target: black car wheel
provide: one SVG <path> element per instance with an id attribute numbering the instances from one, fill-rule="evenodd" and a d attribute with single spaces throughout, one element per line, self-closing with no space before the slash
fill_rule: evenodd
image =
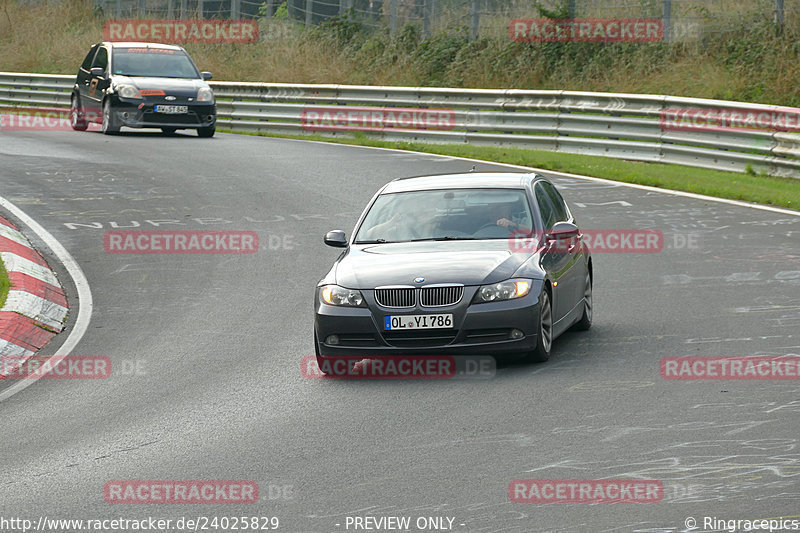
<path id="1" fill-rule="evenodd" d="M 107 135 L 112 135 L 117 133 L 120 131 L 120 127 L 117 122 L 115 114 L 112 111 L 110 100 L 106 100 L 103 105 L 102 128 L 102 132 Z"/>
<path id="2" fill-rule="evenodd" d="M 177 130 L 177 128 L 173 127 L 161 127 L 162 132 L 165 134 L 169 135 L 174 134 Z"/>
<path id="3" fill-rule="evenodd" d="M 585 283 L 584 300 L 584 311 L 581 319 L 572 328 L 576 330 L 589 330 L 592 324 L 593 301 L 592 290 L 592 280 L 591 271 L 587 271 Z"/>
<path id="4" fill-rule="evenodd" d="M 70 123 L 73 130 L 78 131 L 86 131 L 88 128 L 88 122 L 87 122 L 83 111 L 81 107 L 79 98 L 77 95 L 73 94 L 71 98 L 70 117 Z"/>
<path id="5" fill-rule="evenodd" d="M 535 349 L 528 354 L 527 360 L 531 362 L 544 362 L 548 360 L 550 356 L 553 339 L 553 329 L 552 310 L 549 291 L 546 287 L 542 289 L 540 297 L 539 316 L 537 332 L 537 343 Z"/>
<path id="6" fill-rule="evenodd" d="M 197 132 L 199 137 L 208 138 L 213 137 L 215 133 L 215 125 L 213 125 L 208 127 L 198 128 Z"/>

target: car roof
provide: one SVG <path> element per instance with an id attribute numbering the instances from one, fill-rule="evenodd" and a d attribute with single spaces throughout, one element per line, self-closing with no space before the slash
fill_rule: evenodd
<path id="1" fill-rule="evenodd" d="M 133 47 L 137 48 L 141 47 L 144 48 L 144 47 L 165 49 L 176 50 L 183 50 L 183 48 L 179 46 L 160 43 L 136 42 L 102 42 L 101 44 L 114 48 L 117 47 L 126 47 L 124 48 Z"/>
<path id="2" fill-rule="evenodd" d="M 385 186 L 381 193 L 391 193 L 424 190 L 463 188 L 493 188 L 522 189 L 532 182 L 542 177 L 532 173 L 490 172 L 468 172 L 470 173 L 447 174 L 400 178 L 394 180 Z"/>

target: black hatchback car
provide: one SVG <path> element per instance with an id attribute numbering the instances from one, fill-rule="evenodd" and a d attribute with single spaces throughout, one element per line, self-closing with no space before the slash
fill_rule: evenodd
<path id="1" fill-rule="evenodd" d="M 314 334 L 316 355 L 322 369 L 327 358 L 411 355 L 527 355 L 530 361 L 548 360 L 553 340 L 569 328 L 588 330 L 592 321 L 592 258 L 576 222 L 560 194 L 548 180 L 536 174 L 500 173 L 470 173 L 397 179 L 384 186 L 366 207 L 349 241 L 342 230 L 329 231 L 324 240 L 327 245 L 344 249 L 329 272 L 318 284 L 314 301 L 315 315 Z"/>
<path id="2" fill-rule="evenodd" d="M 215 96 L 207 82 L 212 73 L 199 71 L 183 47 L 153 43 L 121 42 L 101 42 L 91 48 L 79 69 L 71 97 L 71 124 L 74 130 L 85 131 L 90 122 L 100 123 L 104 134 L 118 133 L 122 126 L 134 128 L 159 128 L 166 133 L 173 133 L 179 129 L 196 129 L 200 137 L 212 137 L 215 132 L 216 115 Z"/>

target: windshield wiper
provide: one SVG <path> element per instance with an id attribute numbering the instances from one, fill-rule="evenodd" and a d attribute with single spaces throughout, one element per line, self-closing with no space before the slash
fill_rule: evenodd
<path id="1" fill-rule="evenodd" d="M 381 239 L 369 240 L 360 240 L 355 242 L 354 244 L 377 244 L 392 243 L 392 241 L 387 241 L 386 239 L 380 238 Z"/>
<path id="2" fill-rule="evenodd" d="M 466 237 L 446 236 L 442 236 L 444 237 L 412 239 L 414 240 L 404 241 L 405 242 L 429 242 L 445 241 L 468 240 L 479 240 L 473 237 Z"/>

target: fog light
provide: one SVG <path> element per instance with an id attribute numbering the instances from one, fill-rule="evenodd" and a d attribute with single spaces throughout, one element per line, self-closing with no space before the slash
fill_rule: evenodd
<path id="1" fill-rule="evenodd" d="M 331 335 L 326 338 L 326 344 L 333 345 L 338 345 L 340 342 L 338 335 Z"/>
<path id="2" fill-rule="evenodd" d="M 122 116 L 124 119 L 128 119 L 129 118 L 129 114 L 128 112 L 124 112 L 123 111 Z"/>
<path id="3" fill-rule="evenodd" d="M 214 118 L 214 116 L 212 115 L 208 115 L 206 118 L 207 121 L 212 121 Z"/>
<path id="4" fill-rule="evenodd" d="M 516 329 L 512 329 L 512 330 L 510 334 L 510 338 L 514 340 L 520 339 L 524 337 L 524 333 L 520 330 Z"/>

